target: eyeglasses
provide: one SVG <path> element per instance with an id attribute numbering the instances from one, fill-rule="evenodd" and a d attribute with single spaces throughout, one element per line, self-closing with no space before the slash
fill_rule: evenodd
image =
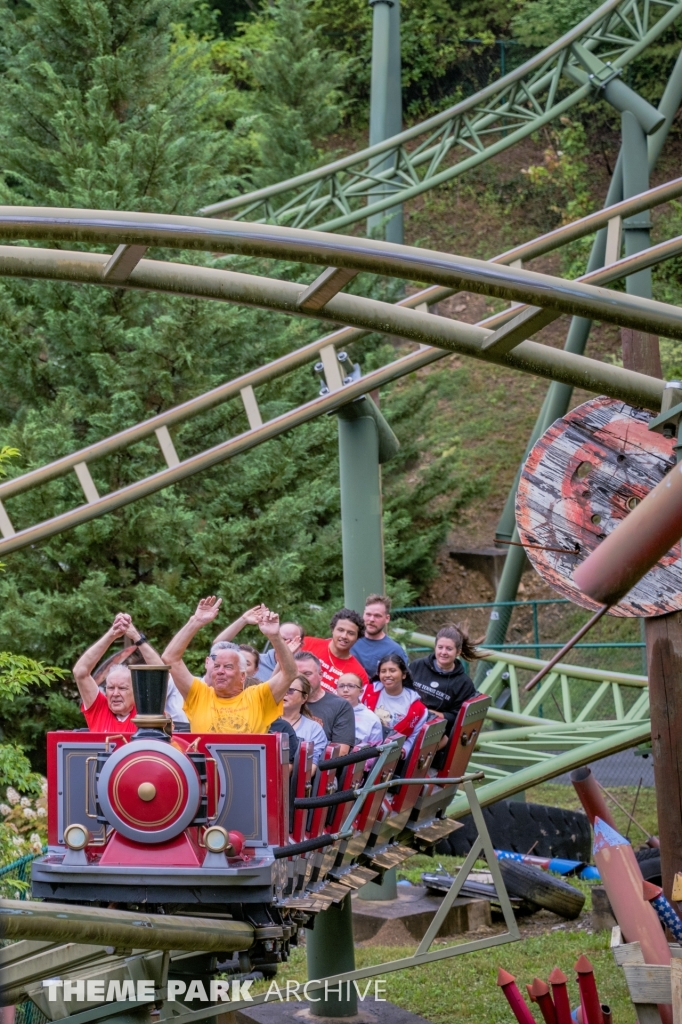
<path id="1" fill-rule="evenodd" d="M 337 683 L 337 689 L 340 690 L 353 689 L 357 688 L 358 689 L 362 689 L 362 685 L 347 683 Z"/>
<path id="2" fill-rule="evenodd" d="M 289 688 L 286 692 L 286 695 L 290 696 L 297 693 L 303 694 L 305 692 L 297 688 L 293 688 Z"/>

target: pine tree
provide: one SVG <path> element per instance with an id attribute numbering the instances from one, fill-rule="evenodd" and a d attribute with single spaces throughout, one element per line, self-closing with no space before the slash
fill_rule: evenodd
<path id="1" fill-rule="evenodd" d="M 161 649 L 203 593 L 221 593 L 227 616 L 261 600 L 302 619 L 309 629 L 323 629 L 328 610 L 342 600 L 336 422 L 325 416 L 226 464 L 9 558 L 0 583 L 0 647 L 67 668 L 123 608 Z M 190 213 L 223 195 L 234 142 L 224 124 L 225 83 L 213 73 L 208 46 L 177 26 L 195 10 L 189 0 L 28 0 L 15 11 L 5 1 L 0 8 L 0 145 L 1 203 Z M 318 337 L 319 325 L 219 303 L 112 289 L 7 279 L 0 282 L 0 442 L 19 449 L 16 473 L 43 465 L 194 396 Z M 422 416 L 437 403 L 437 374 L 431 374 L 414 403 L 401 392 L 394 411 L 406 448 L 391 469 L 387 500 L 387 552 L 406 582 L 419 583 L 429 572 L 434 547 L 443 535 L 452 501 L 434 498 L 448 484 L 451 465 L 446 461 L 414 471 L 423 443 Z M 181 459 L 247 429 L 242 403 L 235 401 L 174 429 L 173 440 Z M 89 465 L 100 494 L 105 494 L 164 467 L 154 438 Z M 74 473 L 7 502 L 16 530 L 73 507 L 83 501 Z M 258 391 L 264 420 L 314 397 L 317 388 L 308 367 Z M 34 745 L 43 726 L 65 721 L 66 693 L 60 692 L 25 714 L 3 718 L 6 735 Z M 396 353 L 378 341 L 368 352 L 366 368 Z M 194 253 L 191 260 L 221 267 L 224 262 Z M 397 474 L 402 465 L 410 469 L 410 482 Z M 171 258 L 166 251 L 149 252 L 152 258 Z"/>

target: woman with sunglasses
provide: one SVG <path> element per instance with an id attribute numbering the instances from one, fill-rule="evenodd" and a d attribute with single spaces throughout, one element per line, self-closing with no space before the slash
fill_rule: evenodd
<path id="1" fill-rule="evenodd" d="M 293 680 L 283 699 L 284 709 L 282 717 L 292 726 L 299 739 L 308 742 L 312 742 L 314 746 L 313 757 L 313 773 L 319 762 L 323 758 L 328 742 L 327 736 L 317 719 L 313 718 L 307 706 L 307 702 L 311 691 L 310 681 L 304 676 L 298 674 Z"/>
<path id="2" fill-rule="evenodd" d="M 382 657 L 378 664 L 376 677 L 365 690 L 362 700 L 381 720 L 386 738 L 392 733 L 404 735 L 406 739 L 401 752 L 401 760 L 409 755 L 418 733 L 427 720 L 428 712 L 413 687 L 412 679 L 405 660 L 395 652 Z"/>

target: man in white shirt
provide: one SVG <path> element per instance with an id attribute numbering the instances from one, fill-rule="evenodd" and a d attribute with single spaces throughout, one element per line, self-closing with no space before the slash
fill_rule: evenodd
<path id="1" fill-rule="evenodd" d="M 360 701 L 363 685 L 359 677 L 353 673 L 345 673 L 339 677 L 337 684 L 337 695 L 351 704 L 355 714 L 355 739 L 356 745 L 369 746 L 379 746 L 384 740 L 382 724 L 378 716 Z"/>

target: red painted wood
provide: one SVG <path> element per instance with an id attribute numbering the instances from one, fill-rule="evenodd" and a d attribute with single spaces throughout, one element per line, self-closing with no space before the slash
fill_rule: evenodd
<path id="1" fill-rule="evenodd" d="M 563 596 L 588 609 L 601 607 L 579 591 L 572 579 L 575 569 L 629 513 L 628 503 L 640 501 L 663 477 L 674 462 L 671 440 L 648 430 L 649 413 L 601 396 L 586 402 L 553 424 L 533 448 L 524 466 L 516 500 L 517 526 L 529 559 L 541 577 Z M 682 556 L 679 543 L 610 611 L 610 615 L 648 617 L 682 609 Z M 538 549 L 546 547 L 564 549 L 566 554 Z"/>

